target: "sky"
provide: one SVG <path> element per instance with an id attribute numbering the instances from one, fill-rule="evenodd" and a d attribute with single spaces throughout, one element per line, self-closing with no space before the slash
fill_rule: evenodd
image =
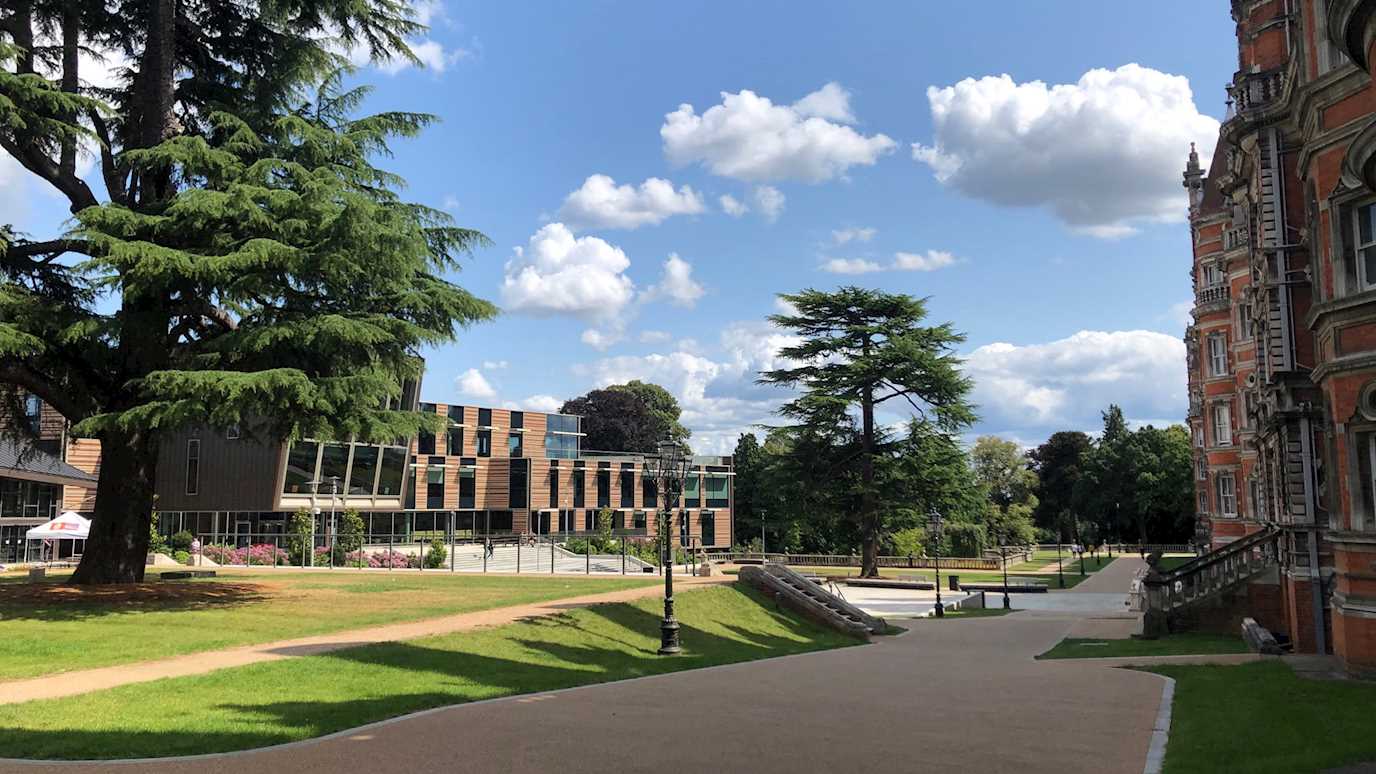
<path id="1" fill-rule="evenodd" d="M 425 67 L 365 62 L 356 77 L 376 87 L 366 110 L 423 110 L 442 119 L 419 138 L 398 143 L 385 166 L 408 180 L 407 198 L 441 208 L 492 239 L 452 279 L 503 308 L 499 319 L 463 331 L 456 343 L 426 351 L 424 400 L 549 410 L 593 388 L 637 378 L 662 384 L 678 397 L 697 453 L 729 453 L 741 432 L 782 421 L 772 413 L 790 392 L 754 384 L 758 370 L 777 367 L 791 336 L 766 320 L 782 308 L 776 294 L 852 284 L 927 298 L 931 322 L 950 322 L 968 338 L 960 348 L 981 418 L 970 434 L 997 434 L 1030 447 L 1057 430 L 1095 430 L 1110 401 L 1138 423 L 1179 422 L 1187 412 L 1183 333 L 1191 303 L 1191 251 L 1181 173 L 1192 141 L 1208 165 L 1235 60 L 1233 26 L 1224 1 L 1162 0 L 1132 9 L 1099 0 L 935 3 L 709 2 L 469 2 L 434 0 L 420 9 L 431 30 L 412 42 Z M 64 204 L 8 159 L 0 158 L 0 218 L 41 239 L 56 232 L 66 216 Z"/>

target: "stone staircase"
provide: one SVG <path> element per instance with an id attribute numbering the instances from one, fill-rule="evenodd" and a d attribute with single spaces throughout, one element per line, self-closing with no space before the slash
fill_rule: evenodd
<path id="1" fill-rule="evenodd" d="M 1217 603 L 1240 586 L 1277 567 L 1280 560 L 1279 547 L 1281 531 L 1273 525 L 1198 557 L 1172 570 L 1161 571 L 1152 566 L 1139 581 L 1134 582 L 1135 608 L 1143 612 L 1143 637 L 1152 638 L 1174 631 L 1187 630 L 1193 609 Z"/>
<path id="2" fill-rule="evenodd" d="M 748 565 L 741 568 L 739 578 L 772 598 L 782 606 L 802 615 L 821 625 L 864 640 L 869 640 L 871 635 L 885 631 L 887 626 L 883 619 L 876 618 L 826 590 L 814 580 L 803 575 L 782 564 L 770 563 L 762 566 Z"/>

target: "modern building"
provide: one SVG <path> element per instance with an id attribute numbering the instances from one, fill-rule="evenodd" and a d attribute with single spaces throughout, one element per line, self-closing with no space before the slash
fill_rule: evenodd
<path id="1" fill-rule="evenodd" d="M 1207 175 L 1192 150 L 1183 176 L 1189 199 L 1195 305 L 1186 336 L 1200 534 L 1216 551 L 1256 533 L 1274 534 L 1280 553 L 1271 591 L 1252 597 L 1299 652 L 1332 652 L 1355 670 L 1376 669 L 1376 455 L 1376 102 L 1369 53 L 1376 36 L 1376 0 L 1230 0 L 1236 26 L 1239 70 L 1227 88 L 1228 110 Z"/>
<path id="2" fill-rule="evenodd" d="M 161 444 L 156 485 L 159 531 L 168 535 L 186 529 L 207 542 L 241 544 L 268 542 L 286 532 L 291 515 L 304 508 L 316 515 L 319 533 L 324 534 L 331 515 L 350 509 L 360 512 L 370 544 L 405 543 L 419 535 L 461 538 L 486 535 L 573 535 L 599 532 L 598 514 L 608 510 L 613 531 L 625 535 L 654 535 L 660 499 L 654 482 L 644 477 L 644 454 L 583 450 L 580 417 L 495 408 L 415 402 L 410 407 L 442 417 L 443 431 L 391 445 L 321 442 L 310 439 L 282 443 L 262 437 L 251 427 L 185 429 L 168 435 Z M 708 548 L 729 546 L 733 537 L 731 457 L 696 456 L 676 513 L 675 529 L 683 544 Z M 61 493 L 51 492 L 45 502 L 62 501 L 64 509 L 90 512 L 94 508 L 93 475 L 67 480 Z M 98 473 L 98 442 L 67 437 L 64 422 L 52 421 L 62 432 L 58 445 L 69 457 L 95 454 L 87 468 Z M 35 517 L 23 522 L 30 527 L 52 516 Z M 44 417 L 51 409 L 39 403 Z"/>

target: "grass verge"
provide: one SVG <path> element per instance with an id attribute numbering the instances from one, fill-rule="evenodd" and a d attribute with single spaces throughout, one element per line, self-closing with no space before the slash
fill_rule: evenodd
<path id="1" fill-rule="evenodd" d="M 1220 654 L 1243 653 L 1249 651 L 1242 639 L 1236 636 L 1199 633 L 1181 633 L 1153 640 L 1136 638 L 1126 639 L 1102 639 L 1066 638 L 1046 652 L 1038 655 L 1036 659 L 1062 659 Z"/>
<path id="2" fill-rule="evenodd" d="M 158 659 L 184 654 L 583 595 L 627 589 L 656 583 L 655 578 L 584 578 L 564 576 L 495 577 L 482 575 L 354 572 L 223 571 L 216 580 L 141 584 L 137 586 L 77 588 L 56 583 L 0 585 L 0 681 L 81 669 Z"/>
<path id="3" fill-rule="evenodd" d="M 548 618 L 404 642 L 377 644 L 325 654 L 223 670 L 206 675 L 155 681 L 66 698 L 0 706 L 0 748 L 6 756 L 49 759 L 154 757 L 245 749 L 309 738 L 426 708 L 851 645 L 857 641 L 780 612 L 750 589 L 716 587 L 685 592 L 676 598 L 685 653 L 675 658 L 658 657 L 660 600 L 594 606 Z"/>
<path id="4" fill-rule="evenodd" d="M 1287 666 L 1274 660 L 1231 666 L 1160 666 L 1148 670 L 1176 679 L 1169 741 L 1164 762 L 1165 774 L 1202 774 L 1232 770 L 1252 774 L 1287 774 L 1318 771 L 1376 759 L 1376 735 L 1371 734 L 1372 718 L 1376 716 L 1376 686 L 1371 683 L 1301 679 Z"/>

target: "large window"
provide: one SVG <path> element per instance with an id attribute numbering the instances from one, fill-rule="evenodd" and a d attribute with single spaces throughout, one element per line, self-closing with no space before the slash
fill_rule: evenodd
<path id="1" fill-rule="evenodd" d="M 24 420 L 27 427 L 34 435 L 40 431 L 42 403 L 38 396 L 31 394 L 25 395 L 24 406 Z"/>
<path id="2" fill-rule="evenodd" d="M 463 406 L 450 405 L 448 408 L 448 415 L 451 425 L 460 425 L 464 423 L 464 418 L 465 414 Z"/>
<path id="3" fill-rule="evenodd" d="M 1213 420 L 1214 442 L 1216 446 L 1230 446 L 1232 442 L 1230 404 L 1220 403 L 1212 407 Z"/>
<path id="4" fill-rule="evenodd" d="M 548 475 L 549 507 L 554 508 L 559 508 L 559 483 L 560 468 L 551 468 Z"/>
<path id="5" fill-rule="evenodd" d="M 380 474 L 377 491 L 378 496 L 397 497 L 401 495 L 402 483 L 405 476 L 407 453 L 405 449 L 394 447 L 383 448 L 382 455 L 382 468 Z"/>
<path id="6" fill-rule="evenodd" d="M 492 409 L 488 408 L 478 408 L 478 427 L 491 427 L 492 423 Z"/>
<path id="7" fill-rule="evenodd" d="M 620 507 L 625 508 L 633 508 L 635 491 L 634 474 L 632 470 L 622 470 L 620 473 L 619 490 L 620 494 L 619 501 Z"/>
<path id="8" fill-rule="evenodd" d="M 652 478 L 642 477 L 642 488 L 643 506 L 646 508 L 656 508 L 658 499 L 657 494 L 657 484 Z"/>
<path id="9" fill-rule="evenodd" d="M 1223 517 L 1237 517 L 1237 506 L 1234 475 L 1230 472 L 1217 474 L 1215 479 L 1216 491 L 1216 496 L 1219 512 Z"/>
<path id="10" fill-rule="evenodd" d="M 598 508 L 605 508 L 610 507 L 611 503 L 610 488 L 610 471 L 605 469 L 597 471 L 596 480 L 596 485 L 597 489 L 596 498 L 596 504 Z"/>
<path id="11" fill-rule="evenodd" d="M 524 509 L 528 507 L 528 461 L 521 459 L 515 459 L 510 462 L 509 481 L 509 503 L 512 508 Z"/>
<path id="12" fill-rule="evenodd" d="M 1376 204 L 1367 204 L 1356 209 L 1354 235 L 1357 259 L 1357 271 L 1359 287 L 1364 290 L 1376 287 Z"/>
<path id="13" fill-rule="evenodd" d="M 352 466 L 350 470 L 347 492 L 351 495 L 369 495 L 373 494 L 374 477 L 377 471 L 377 465 L 380 451 L 377 446 L 365 445 L 356 445 L 354 449 Z"/>
<path id="14" fill-rule="evenodd" d="M 691 473 L 684 481 L 683 497 L 684 501 L 683 506 L 687 508 L 693 508 L 700 507 L 700 477 L 695 473 Z"/>
<path id="15" fill-rule="evenodd" d="M 447 454 L 450 456 L 462 456 L 463 452 L 463 438 L 464 432 L 462 427 L 450 427 L 447 433 Z"/>
<path id="16" fill-rule="evenodd" d="M 310 482 L 315 480 L 316 467 L 319 444 L 312 441 L 298 441 L 291 444 L 288 455 L 283 490 L 285 494 L 309 494 L 311 490 Z"/>
<path id="17" fill-rule="evenodd" d="M 573 459 L 577 458 L 580 445 L 579 440 L 579 418 L 574 416 L 551 414 L 546 417 L 546 433 L 545 437 L 546 457 L 554 459 Z"/>
<path id="18" fill-rule="evenodd" d="M 199 490 L 199 479 L 201 444 L 200 439 L 189 439 L 187 443 L 185 493 L 189 495 L 197 495 Z"/>
<path id="19" fill-rule="evenodd" d="M 1210 373 L 1213 376 L 1222 376 L 1228 374 L 1228 362 L 1226 336 L 1222 333 L 1212 333 L 1207 338 Z"/>
<path id="20" fill-rule="evenodd" d="M 706 506 L 712 508 L 725 508 L 729 506 L 728 481 L 727 476 L 706 476 Z"/>
<path id="21" fill-rule="evenodd" d="M 524 413 L 521 411 L 510 411 L 510 421 L 509 426 L 513 429 L 523 429 L 523 424 Z"/>
<path id="22" fill-rule="evenodd" d="M 459 508 L 470 509 L 475 508 L 476 482 L 475 471 L 471 469 L 461 469 L 458 474 L 459 494 Z"/>
<path id="23" fill-rule="evenodd" d="M 711 511 L 703 511 L 700 518 L 701 538 L 701 545 L 704 547 L 710 547 L 715 545 L 715 513 Z"/>
<path id="24" fill-rule="evenodd" d="M 508 435 L 508 456 L 514 458 L 518 458 L 523 456 L 523 434 L 514 432 Z"/>
<path id="25" fill-rule="evenodd" d="M 320 470 L 318 492 L 325 495 L 334 494 L 344 494 L 347 482 L 346 477 L 349 453 L 349 446 L 345 444 L 326 443 L 323 448 Z"/>
<path id="26" fill-rule="evenodd" d="M 417 442 L 417 453 L 424 456 L 436 454 L 436 436 L 432 433 L 423 430 L 419 432 Z"/>
<path id="27" fill-rule="evenodd" d="M 427 483 L 426 496 L 426 509 L 436 510 L 444 508 L 444 484 L 445 468 L 436 466 L 426 468 L 426 479 Z"/>
<path id="28" fill-rule="evenodd" d="M 476 434 L 477 456 L 482 457 L 491 457 L 491 430 L 485 429 L 479 429 Z"/>
<path id="29" fill-rule="evenodd" d="M 572 474 L 573 492 L 573 507 L 580 508 L 585 506 L 585 471 L 581 469 L 575 469 Z"/>
<path id="30" fill-rule="evenodd" d="M 558 511 L 559 521 L 559 526 L 558 528 L 560 532 L 576 532 L 576 524 L 575 511 L 568 509 L 563 509 Z"/>

